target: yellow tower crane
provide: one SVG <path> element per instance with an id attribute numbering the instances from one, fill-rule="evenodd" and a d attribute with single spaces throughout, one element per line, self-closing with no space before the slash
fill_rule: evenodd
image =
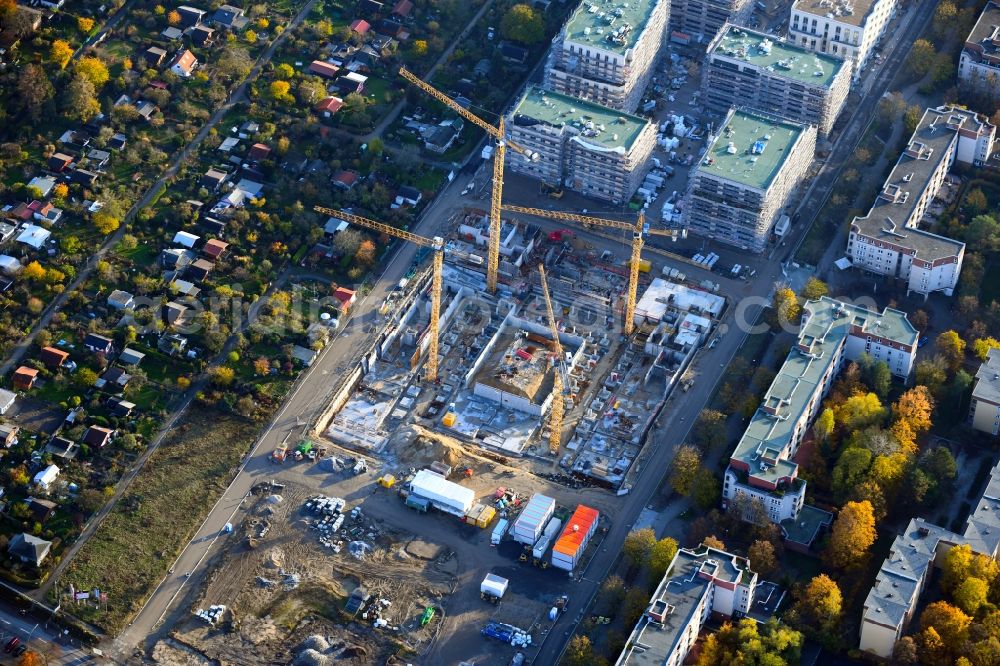
<path id="1" fill-rule="evenodd" d="M 562 422 L 565 404 L 565 396 L 570 385 L 564 352 L 560 342 L 559 333 L 547 283 L 544 266 L 540 264 L 539 269 L 540 278 L 548 322 L 553 340 L 553 348 L 556 358 L 554 382 L 552 392 L 553 398 L 550 411 L 549 423 L 550 455 L 558 455 L 560 451 L 561 441 Z"/>
<path id="2" fill-rule="evenodd" d="M 420 245 L 434 249 L 431 297 L 432 301 L 429 328 L 429 352 L 424 376 L 427 381 L 433 382 L 437 380 L 438 370 L 439 322 L 442 285 L 442 271 L 444 248 L 444 242 L 441 237 L 427 238 L 369 219 L 342 211 L 316 206 L 314 211 L 354 224 Z"/>
<path id="3" fill-rule="evenodd" d="M 421 79 L 402 66 L 399 71 L 402 77 L 470 122 L 479 127 L 496 140 L 496 146 L 494 155 L 493 174 L 489 226 L 489 240 L 487 264 L 487 292 L 496 293 L 500 249 L 501 211 L 504 163 L 507 147 L 531 161 L 538 161 L 540 157 L 538 153 L 529 150 L 507 139 L 504 120 L 501 115 L 496 126 L 492 125 L 469 111 L 449 97 Z"/>
<path id="4" fill-rule="evenodd" d="M 631 335 L 634 329 L 634 320 L 638 283 L 638 277 L 641 259 L 641 253 L 646 235 L 670 236 L 675 241 L 680 236 L 686 236 L 686 230 L 651 229 L 645 221 L 643 213 L 639 212 L 635 223 L 599 218 L 571 213 L 503 204 L 502 210 L 564 221 L 575 222 L 584 225 L 595 225 L 629 231 L 633 232 L 626 305 L 623 324 L 625 336 Z"/>

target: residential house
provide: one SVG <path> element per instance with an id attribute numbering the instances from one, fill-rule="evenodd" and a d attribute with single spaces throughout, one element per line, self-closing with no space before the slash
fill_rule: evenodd
<path id="1" fill-rule="evenodd" d="M 0 424 L 0 445 L 8 449 L 17 444 L 18 440 L 19 426 L 12 424 Z"/>
<path id="2" fill-rule="evenodd" d="M 73 162 L 73 157 L 60 152 L 61 153 L 54 153 L 47 161 L 47 168 L 51 171 L 58 173 L 70 168 Z"/>
<path id="3" fill-rule="evenodd" d="M 129 348 L 123 350 L 118 359 L 121 364 L 131 366 L 138 366 L 145 356 L 145 354 L 136 350 Z"/>
<path id="4" fill-rule="evenodd" d="M 75 458 L 79 449 L 77 443 L 64 437 L 57 436 L 52 438 L 46 446 L 44 452 L 66 460 L 71 460 Z"/>
<path id="5" fill-rule="evenodd" d="M 135 107 L 140 117 L 141 117 L 148 122 L 156 115 L 159 110 L 155 104 L 149 101 L 141 100 L 135 103 Z"/>
<path id="6" fill-rule="evenodd" d="M 178 244 L 190 249 L 194 247 L 200 239 L 200 237 L 185 231 L 178 231 L 173 238 L 173 243 Z"/>
<path id="7" fill-rule="evenodd" d="M 341 170 L 332 176 L 332 182 L 334 186 L 344 190 L 351 190 L 356 185 L 359 180 L 359 174 L 356 172 L 348 170 Z"/>
<path id="8" fill-rule="evenodd" d="M 398 0 L 393 7 L 391 15 L 403 19 L 409 18 L 413 10 L 414 6 L 412 0 Z"/>
<path id="9" fill-rule="evenodd" d="M 169 41 L 176 41 L 180 40 L 183 36 L 183 31 L 175 27 L 169 26 L 160 33 L 162 37 Z"/>
<path id="10" fill-rule="evenodd" d="M 47 491 L 51 489 L 54 483 L 59 476 L 60 470 L 55 464 L 48 466 L 39 472 L 34 476 L 32 481 L 33 485 L 43 491 Z"/>
<path id="11" fill-rule="evenodd" d="M 175 276 L 168 285 L 170 289 L 178 294 L 192 298 L 196 298 L 201 290 L 191 282 L 186 280 L 181 279 Z"/>
<path id="12" fill-rule="evenodd" d="M 166 353 L 172 356 L 182 352 L 186 349 L 188 341 L 186 337 L 173 333 L 164 333 L 159 339 L 157 347 L 160 352 Z"/>
<path id="13" fill-rule="evenodd" d="M 415 188 L 410 186 L 402 186 L 397 191 L 395 202 L 396 206 L 410 205 L 415 206 L 421 202 L 422 198 L 421 192 Z"/>
<path id="14" fill-rule="evenodd" d="M 317 104 L 315 108 L 315 111 L 325 118 L 330 118 L 338 112 L 343 107 L 343 100 L 340 98 L 331 96 L 324 99 Z"/>
<path id="15" fill-rule="evenodd" d="M 196 8 L 188 6 L 180 6 L 175 9 L 181 15 L 181 25 L 185 27 L 193 27 L 197 26 L 205 20 L 206 11 Z"/>
<path id="16" fill-rule="evenodd" d="M 175 301 L 171 301 L 162 306 L 161 316 L 166 325 L 178 327 L 183 326 L 186 322 L 186 313 L 189 308 L 185 305 Z"/>
<path id="17" fill-rule="evenodd" d="M 333 236 L 349 228 L 349 223 L 343 220 L 341 220 L 335 217 L 330 217 L 326 222 L 324 228 L 324 233 Z"/>
<path id="18" fill-rule="evenodd" d="M 107 299 L 107 304 L 111 307 L 118 310 L 126 310 L 132 308 L 134 304 L 134 296 L 129 292 L 121 290 L 113 290 Z"/>
<path id="19" fill-rule="evenodd" d="M 50 346 L 46 346 L 41 349 L 39 355 L 39 360 L 49 368 L 56 369 L 63 366 L 70 357 L 69 353 L 63 350 Z"/>
<path id="20" fill-rule="evenodd" d="M 428 128 L 423 135 L 425 149 L 436 154 L 442 154 L 448 151 L 452 146 L 460 134 L 464 124 L 460 119 L 448 119 L 435 126 Z"/>
<path id="21" fill-rule="evenodd" d="M 29 204 L 25 202 L 21 202 L 13 206 L 6 206 L 4 211 L 8 216 L 16 221 L 25 222 L 31 220 L 33 216 L 33 211 L 29 208 Z"/>
<path id="22" fill-rule="evenodd" d="M 35 176 L 28 184 L 28 188 L 36 188 L 41 193 L 41 197 L 47 198 L 56 184 L 56 178 L 49 176 Z"/>
<path id="23" fill-rule="evenodd" d="M 240 143 L 240 139 L 237 137 L 228 137 L 223 140 L 218 149 L 221 152 L 229 153 L 233 151 Z"/>
<path id="24" fill-rule="evenodd" d="M 204 259 L 198 259 L 188 266 L 186 270 L 186 275 L 197 281 L 203 281 L 207 279 L 214 267 L 214 263 Z"/>
<path id="25" fill-rule="evenodd" d="M 160 66 L 167 57 L 167 52 L 162 48 L 153 46 L 146 49 L 141 56 L 148 68 L 156 68 Z"/>
<path id="26" fill-rule="evenodd" d="M 88 333 L 84 340 L 84 347 L 93 353 L 100 353 L 109 354 L 113 351 L 114 345 L 113 340 L 109 337 L 93 333 Z"/>
<path id="27" fill-rule="evenodd" d="M 192 263 L 196 258 L 196 254 L 192 251 L 188 249 L 176 248 L 170 248 L 161 252 L 160 260 L 164 268 L 180 271 Z"/>
<path id="28" fill-rule="evenodd" d="M 21 366 L 13 372 L 12 381 L 14 387 L 23 390 L 29 390 L 33 387 L 38 375 L 38 370 L 25 366 Z"/>
<path id="29" fill-rule="evenodd" d="M 371 73 L 378 64 L 381 58 L 380 53 L 369 45 L 365 45 L 355 53 L 351 61 L 346 67 L 347 70 L 362 73 Z"/>
<path id="30" fill-rule="evenodd" d="M 337 80 L 334 85 L 340 96 L 345 97 L 350 94 L 355 93 L 360 94 L 364 92 L 364 87 L 368 77 L 356 72 L 350 72 Z"/>
<path id="31" fill-rule="evenodd" d="M 63 213 L 62 209 L 55 207 L 51 202 L 41 202 L 36 200 L 28 204 L 28 208 L 32 213 L 32 218 L 37 221 L 43 221 L 52 224 L 56 224 L 61 218 Z"/>
<path id="32" fill-rule="evenodd" d="M 192 44 L 203 47 L 209 47 L 215 40 L 215 29 L 205 26 L 196 26 L 191 29 L 190 35 Z"/>
<path id="33" fill-rule="evenodd" d="M 115 366 L 106 370 L 98 380 L 96 387 L 107 390 L 124 390 L 133 377 L 120 367 Z"/>
<path id="34" fill-rule="evenodd" d="M 227 242 L 217 239 L 210 239 L 202 249 L 203 253 L 213 260 L 218 260 L 223 256 L 227 249 L 229 244 Z"/>
<path id="35" fill-rule="evenodd" d="M 11 239 L 17 230 L 16 226 L 8 223 L 0 221 L 0 243 L 6 242 Z"/>
<path id="36" fill-rule="evenodd" d="M 122 398 L 112 396 L 108 398 L 105 405 L 114 417 L 125 418 L 131 415 L 136 407 L 135 403 L 133 403 Z"/>
<path id="37" fill-rule="evenodd" d="M 210 190 L 217 190 L 225 181 L 228 176 L 226 172 L 214 168 L 210 168 L 202 177 L 200 180 L 200 185 Z"/>
<path id="38" fill-rule="evenodd" d="M 339 72 L 340 68 L 337 66 L 321 60 L 314 60 L 309 66 L 308 71 L 324 78 L 335 79 Z"/>
<path id="39" fill-rule="evenodd" d="M 345 287 L 338 287 L 333 294 L 334 299 L 338 301 L 340 308 L 339 308 L 342 313 L 347 313 L 356 300 L 356 291 Z"/>
<path id="40" fill-rule="evenodd" d="M 107 146 L 113 150 L 123 150 L 127 144 L 127 136 L 121 133 L 116 133 L 107 141 Z"/>
<path id="41" fill-rule="evenodd" d="M 976 375 L 976 382 L 973 389 L 969 416 L 973 429 L 996 436 L 1000 430 L 1000 349 L 990 349 L 986 360 L 981 365 Z"/>
<path id="42" fill-rule="evenodd" d="M 58 507 L 56 503 L 49 500 L 36 498 L 28 498 L 28 506 L 33 518 L 38 522 L 43 523 L 48 520 Z"/>
<path id="43" fill-rule="evenodd" d="M 9 409 L 13 406 L 17 398 L 17 394 L 11 391 L 4 389 L 0 389 L 0 415 L 6 414 Z M 2 432 L 0 432 L 0 443 L 3 443 Z M 1 429 L 7 426 L 0 426 Z"/>
<path id="44" fill-rule="evenodd" d="M 14 257 L 3 254 L 0 257 L 0 272 L 8 276 L 13 276 L 20 272 L 23 267 L 19 260 Z"/>
<path id="45" fill-rule="evenodd" d="M 110 152 L 98 149 L 90 149 L 87 154 L 88 162 L 88 167 L 99 170 L 103 170 L 107 165 L 110 160 L 111 155 Z"/>
<path id="46" fill-rule="evenodd" d="M 250 149 L 247 156 L 250 160 L 257 161 L 263 160 L 268 158 L 272 150 L 267 145 L 260 143 L 255 143 Z"/>
<path id="47" fill-rule="evenodd" d="M 405 40 L 404 36 L 405 32 L 404 27 L 401 22 L 388 18 L 379 20 L 375 25 L 375 31 L 379 34 L 398 39 L 398 40 L 403 41 Z"/>
<path id="48" fill-rule="evenodd" d="M 370 42 L 370 47 L 376 51 L 380 56 L 385 57 L 394 53 L 398 47 L 396 40 L 391 37 L 380 35 L 375 35 Z"/>
<path id="49" fill-rule="evenodd" d="M 26 533 L 21 533 L 14 536 L 10 541 L 8 547 L 8 554 L 22 562 L 39 567 L 48 555 L 53 543 Z"/>
<path id="50" fill-rule="evenodd" d="M 68 180 L 72 183 L 79 184 L 88 187 L 95 185 L 98 179 L 99 175 L 96 173 L 86 169 L 76 169 L 68 174 Z"/>
<path id="51" fill-rule="evenodd" d="M 31 247 L 36 250 L 40 250 L 51 236 L 51 232 L 43 227 L 28 224 L 18 236 L 16 240 Z"/>
<path id="52" fill-rule="evenodd" d="M 169 69 L 176 75 L 182 78 L 187 78 L 191 76 L 198 63 L 196 56 L 189 50 L 182 50 L 175 58 Z"/>
<path id="53" fill-rule="evenodd" d="M 525 64 L 530 56 L 530 50 L 505 40 L 501 42 L 498 49 L 505 62 L 521 66 Z"/>
<path id="54" fill-rule="evenodd" d="M 102 448 L 108 444 L 112 438 L 113 430 L 99 426 L 91 425 L 85 432 L 82 439 L 83 443 L 93 447 Z"/>
<path id="55" fill-rule="evenodd" d="M 59 143 L 65 146 L 70 150 L 76 152 L 81 152 L 90 144 L 90 138 L 85 134 L 76 130 L 67 130 L 60 136 Z"/>
<path id="56" fill-rule="evenodd" d="M 367 34 L 371 28 L 371 25 L 366 21 L 362 19 L 355 19 L 350 25 L 351 31 L 363 36 Z"/>
<path id="57" fill-rule="evenodd" d="M 246 28 L 249 23 L 249 18 L 245 16 L 244 10 L 230 5 L 222 5 L 215 13 L 212 18 L 213 22 L 221 27 L 237 31 L 241 31 Z"/>

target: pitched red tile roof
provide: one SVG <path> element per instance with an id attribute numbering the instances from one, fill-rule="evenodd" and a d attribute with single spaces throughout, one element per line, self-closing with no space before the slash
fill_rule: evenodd
<path id="1" fill-rule="evenodd" d="M 358 19 L 351 23 L 350 27 L 352 31 L 356 32 L 363 35 L 367 33 L 370 29 L 370 24 L 366 21 L 362 19 Z"/>
<path id="2" fill-rule="evenodd" d="M 315 110 L 319 112 L 328 112 L 332 115 L 339 111 L 344 103 L 342 99 L 337 97 L 327 97 L 316 105 Z"/>

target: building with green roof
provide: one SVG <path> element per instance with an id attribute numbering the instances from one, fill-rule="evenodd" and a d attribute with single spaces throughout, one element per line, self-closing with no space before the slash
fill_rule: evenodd
<path id="1" fill-rule="evenodd" d="M 777 37 L 738 26 L 726 24 L 709 45 L 703 67 L 702 88 L 703 99 L 710 111 L 724 116 L 734 104 L 734 100 L 744 107 L 817 127 L 818 135 L 825 136 L 829 134 L 846 100 L 851 85 L 851 62 L 829 55 L 813 52 Z"/>
<path id="2" fill-rule="evenodd" d="M 648 120 L 587 101 L 531 86 L 515 106 L 507 122 L 507 130 L 513 141 L 539 155 L 537 161 L 528 161 L 513 151 L 508 151 L 508 167 L 515 171 L 538 179 L 552 186 L 564 186 L 594 198 L 619 204 L 627 202 L 641 183 L 649 168 L 656 139 L 656 127 Z"/>
<path id="3" fill-rule="evenodd" d="M 670 5 L 669 0 L 584 0 L 577 7 L 553 42 L 545 68 L 545 88 L 592 101 L 614 109 L 632 112 L 637 108 L 660 57 L 666 34 Z"/>
<path id="4" fill-rule="evenodd" d="M 718 134 L 711 138 L 700 164 L 691 176 L 685 198 L 684 219 L 691 232 L 753 252 L 762 252 L 767 246 L 774 224 L 811 165 L 815 150 L 816 128 L 741 109 L 729 112 Z"/>
<path id="5" fill-rule="evenodd" d="M 737 498 L 759 500 L 770 519 L 776 523 L 791 521 L 788 528 L 794 528 L 804 504 L 806 482 L 797 477 L 798 466 L 793 459 L 801 442 L 808 432 L 833 382 L 847 362 L 858 360 L 864 355 L 887 364 L 892 374 L 905 380 L 912 371 L 918 343 L 918 333 L 902 311 L 886 308 L 882 313 L 827 297 L 805 303 L 797 344 L 792 348 L 731 456 L 724 480 L 723 497 L 730 506 Z"/>

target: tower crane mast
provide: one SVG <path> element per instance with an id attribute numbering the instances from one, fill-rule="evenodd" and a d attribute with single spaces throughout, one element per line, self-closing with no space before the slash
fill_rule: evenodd
<path id="1" fill-rule="evenodd" d="M 547 318 L 553 341 L 553 350 L 556 356 L 555 371 L 549 420 L 549 430 L 550 454 L 557 456 L 560 450 L 562 426 L 565 404 L 565 396 L 570 386 L 567 366 L 564 352 L 560 341 L 558 328 L 548 288 L 544 266 L 540 264 L 539 271 L 542 291 L 546 308 Z"/>

